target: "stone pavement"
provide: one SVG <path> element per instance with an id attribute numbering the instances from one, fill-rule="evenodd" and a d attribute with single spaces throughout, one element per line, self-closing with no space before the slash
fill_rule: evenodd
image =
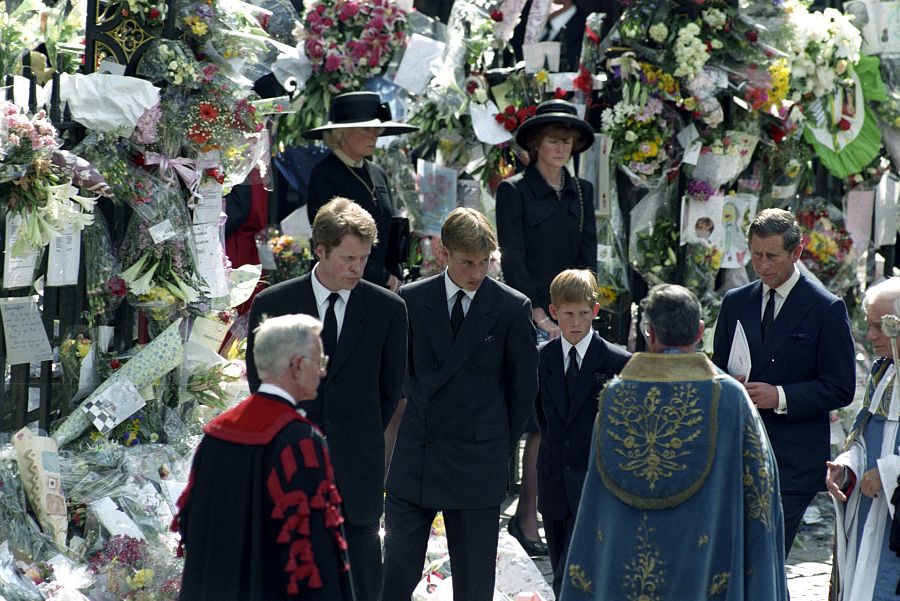
<path id="1" fill-rule="evenodd" d="M 791 601 L 827 601 L 831 568 L 832 541 L 834 518 L 832 503 L 827 493 L 819 493 L 807 513 L 799 534 L 788 557 L 786 570 Z M 517 498 L 513 496 L 508 498 L 503 507 L 501 516 L 503 528 L 515 511 Z M 535 563 L 548 581 L 553 581 L 548 557 L 533 557 Z"/>

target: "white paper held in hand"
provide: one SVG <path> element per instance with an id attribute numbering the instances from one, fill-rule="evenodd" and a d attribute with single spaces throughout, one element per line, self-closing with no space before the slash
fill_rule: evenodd
<path id="1" fill-rule="evenodd" d="M 749 346 L 745 332 L 739 319 L 736 325 L 727 365 L 728 373 L 734 377 L 743 376 L 745 382 L 748 381 L 751 369 L 751 358 Z"/>

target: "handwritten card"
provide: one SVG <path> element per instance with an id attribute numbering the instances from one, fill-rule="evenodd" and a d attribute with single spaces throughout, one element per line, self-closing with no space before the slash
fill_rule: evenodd
<path id="1" fill-rule="evenodd" d="M 221 345 L 223 340 L 229 329 L 229 326 L 221 322 L 201 317 L 197 317 L 193 323 L 189 340 L 190 341 L 210 349 L 217 352 Z"/>
<path id="2" fill-rule="evenodd" d="M 203 182 L 198 188 L 196 192 L 200 195 L 199 199 L 195 198 L 195 203 L 193 207 L 193 223 L 197 224 L 204 223 L 218 222 L 222 212 L 223 192 L 223 185 L 212 179 Z"/>
<path id="3" fill-rule="evenodd" d="M 418 95 L 425 91 L 426 87 L 432 76 L 432 65 L 443 56 L 446 44 L 440 41 L 429 38 L 417 33 L 413 33 L 404 53 L 394 80 L 395 84 L 404 88 L 414 95 Z"/>
<path id="4" fill-rule="evenodd" d="M 78 280 L 81 245 L 81 231 L 75 229 L 74 224 L 68 222 L 61 232 L 55 235 L 49 245 L 49 250 L 46 286 L 59 286 L 76 285 Z"/>
<path id="5" fill-rule="evenodd" d="M 169 239 L 174 237 L 176 233 L 171 223 L 167 218 L 161 222 L 148 228 L 148 231 L 155 244 L 160 244 Z"/>
<path id="6" fill-rule="evenodd" d="M 216 223 L 194 224 L 193 230 L 197 254 L 197 265 L 198 271 L 207 284 L 205 288 L 211 298 L 220 298 L 228 295 L 227 276 L 225 272 L 222 245 L 220 239 L 220 226 Z"/>
<path id="7" fill-rule="evenodd" d="M 32 250 L 18 256 L 15 256 L 12 250 L 18 239 L 18 232 L 23 219 L 20 214 L 8 214 L 6 223 L 5 234 L 6 243 L 4 256 L 3 287 L 8 289 L 24 287 L 28 287 L 32 285 L 36 263 L 40 253 L 36 250 Z"/>
<path id="8" fill-rule="evenodd" d="M 38 309 L 36 297 L 27 297 L 0 299 L 0 314 L 2 318 L 7 355 L 7 362 L 11 365 L 52 360 L 52 350 Z"/>

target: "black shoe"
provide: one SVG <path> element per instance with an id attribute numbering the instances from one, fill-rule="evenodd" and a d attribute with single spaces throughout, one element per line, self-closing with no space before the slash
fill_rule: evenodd
<path id="1" fill-rule="evenodd" d="M 517 520 L 511 518 L 508 523 L 507 527 L 507 531 L 512 537 L 516 538 L 529 556 L 543 556 L 548 555 L 548 547 L 542 540 L 537 541 L 526 538 Z"/>

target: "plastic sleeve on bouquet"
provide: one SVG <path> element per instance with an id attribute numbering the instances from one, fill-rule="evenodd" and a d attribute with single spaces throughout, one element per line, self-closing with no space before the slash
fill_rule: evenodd
<path id="1" fill-rule="evenodd" d="M 125 380 L 130 381 L 136 389 L 141 390 L 180 365 L 183 355 L 182 339 L 179 329 L 182 319 L 179 318 L 110 377 L 73 412 L 53 434 L 57 444 L 61 447 L 76 439 L 91 425 L 91 418 L 85 409 L 85 405 L 98 397 L 110 387 Z"/>
<path id="2" fill-rule="evenodd" d="M 13 438 L 22 484 L 31 505 L 44 531 L 50 535 L 60 546 L 65 546 L 67 535 L 67 512 L 61 484 L 60 464 L 57 443 L 52 438 L 36 436 L 26 427 L 18 431 Z"/>
<path id="3" fill-rule="evenodd" d="M 584 67 L 591 73 L 596 72 L 600 58 L 601 32 L 606 15 L 602 13 L 592 13 L 587 16 L 585 26 L 584 39 L 581 50 L 580 65 Z"/>

